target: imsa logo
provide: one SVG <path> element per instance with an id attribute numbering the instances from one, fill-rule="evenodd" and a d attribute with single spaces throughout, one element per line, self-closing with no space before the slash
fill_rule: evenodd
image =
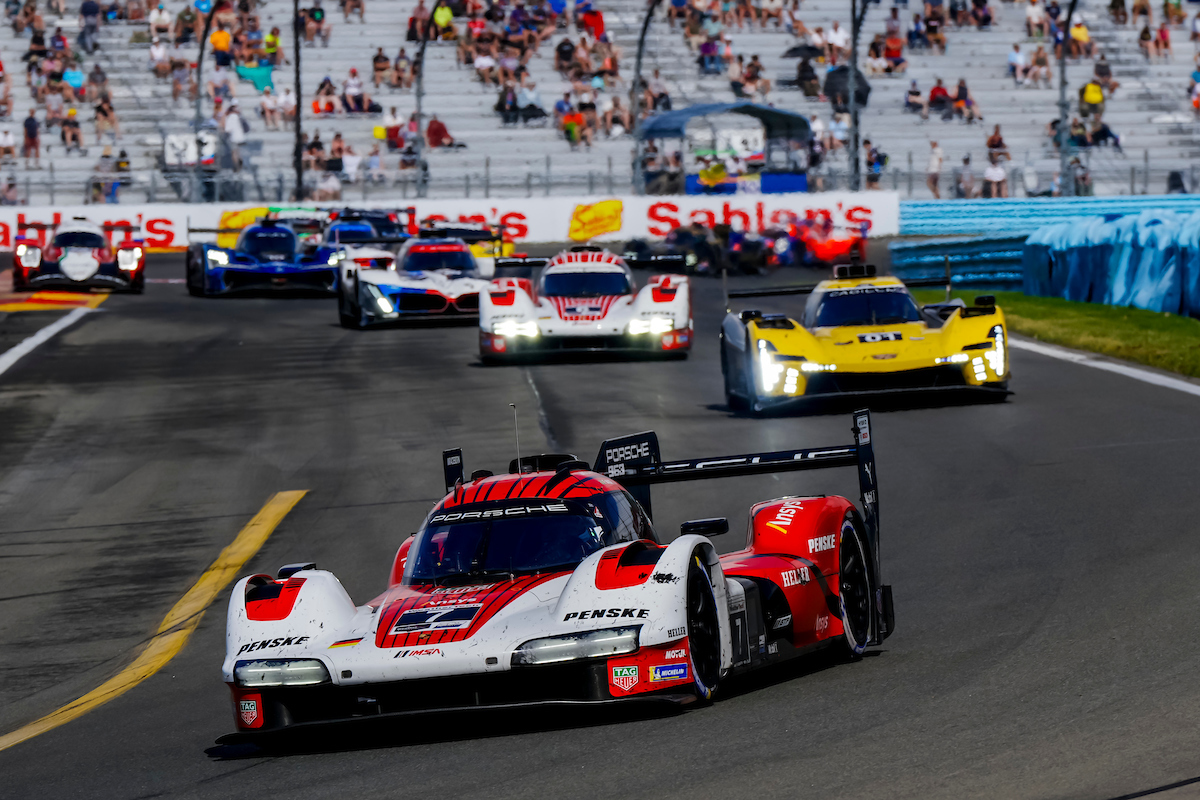
<path id="1" fill-rule="evenodd" d="M 808 540 L 808 544 L 810 553 L 816 553 L 832 549 L 836 546 L 836 535 L 832 534 L 825 536 L 812 538 Z"/>
<path id="2" fill-rule="evenodd" d="M 639 682 L 638 667 L 635 665 L 631 666 L 612 667 L 612 684 L 623 691 L 628 692 Z"/>

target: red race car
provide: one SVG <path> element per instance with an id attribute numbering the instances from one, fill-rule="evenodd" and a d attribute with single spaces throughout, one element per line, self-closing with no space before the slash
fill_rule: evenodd
<path id="1" fill-rule="evenodd" d="M 679 704 L 711 699 L 727 678 L 833 645 L 853 658 L 893 632 L 891 588 L 883 585 L 879 559 L 878 502 L 869 413 L 854 413 L 852 444 L 662 463 L 654 432 L 605 441 L 593 467 L 568 455 L 537 455 L 512 461 L 507 475 L 478 470 L 465 479 L 461 449 L 445 452 L 443 462 L 449 493 L 398 550 L 384 594 L 357 606 L 332 574 L 304 561 L 283 568 L 277 578 L 259 574 L 242 579 L 234 589 L 228 614 L 224 679 L 232 689 L 237 733 L 221 739 L 226 743 L 292 728 L 364 717 L 395 717 L 440 710 L 544 704 L 572 705 L 643 701 Z M 746 547 L 720 556 L 709 538 L 729 531 L 725 518 L 685 521 L 678 537 L 663 545 L 651 521 L 650 487 L 654 484 L 841 466 L 857 469 L 862 508 L 844 497 L 790 495 L 751 505 Z"/>

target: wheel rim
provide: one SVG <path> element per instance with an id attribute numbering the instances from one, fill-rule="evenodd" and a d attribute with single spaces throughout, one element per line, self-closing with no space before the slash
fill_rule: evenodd
<path id="1" fill-rule="evenodd" d="M 698 557 L 696 566 L 689 571 L 687 603 L 687 615 L 689 642 L 697 684 L 706 695 L 710 694 L 719 677 L 720 659 L 719 633 L 714 596 L 705 572 L 699 565 Z"/>
<path id="2" fill-rule="evenodd" d="M 846 633 L 847 642 L 855 652 L 861 652 L 869 638 L 871 621 L 871 607 L 870 584 L 865 555 L 859 535 L 851 523 L 847 522 L 843 529 L 839 578 L 843 623 Z"/>

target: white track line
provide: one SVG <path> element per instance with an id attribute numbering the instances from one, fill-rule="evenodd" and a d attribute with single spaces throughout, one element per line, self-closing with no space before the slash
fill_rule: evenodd
<path id="1" fill-rule="evenodd" d="M 83 307 L 75 309 L 52 324 L 42 328 L 32 335 L 0 355 L 0 376 L 13 366 L 22 358 L 63 330 L 69 327 L 94 309 Z"/>
<path id="2" fill-rule="evenodd" d="M 1101 357 L 1061 347 L 1010 337 L 1010 346 L 1016 349 L 1024 350 L 1086 366 L 1115 373 L 1154 385 L 1177 390 L 1196 396 L 1200 396 L 1200 384 L 1194 383 L 1182 378 L 1176 378 Z"/>

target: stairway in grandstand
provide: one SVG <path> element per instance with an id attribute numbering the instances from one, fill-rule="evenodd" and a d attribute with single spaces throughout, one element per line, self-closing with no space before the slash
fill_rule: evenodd
<path id="1" fill-rule="evenodd" d="M 906 54 L 910 61 L 907 75 L 873 77 L 870 103 L 861 116 L 862 134 L 889 155 L 891 176 L 884 176 L 883 187 L 899 189 L 902 197 L 930 198 L 923 181 L 931 140 L 937 140 L 945 153 L 942 187 L 945 197 L 951 168 L 971 154 L 977 184 L 986 163 L 986 139 L 998 122 L 1011 155 L 1010 180 L 1014 195 L 1021 195 L 1021 173 L 1030 165 L 1045 188 L 1059 167 L 1058 155 L 1045 134 L 1047 123 L 1057 116 L 1058 86 L 1055 66 L 1053 89 L 1018 87 L 1006 75 L 1006 58 L 1014 42 L 1031 54 L 1038 42 L 1025 36 L 1024 4 L 991 0 L 998 20 L 988 31 L 949 28 L 947 54 L 924 51 Z M 1194 51 L 1185 29 L 1172 30 L 1173 62 L 1149 64 L 1137 47 L 1136 29 L 1115 27 L 1107 17 L 1107 2 L 1083 0 L 1078 8 L 1122 86 L 1107 104 L 1104 119 L 1121 138 L 1124 155 L 1107 148 L 1093 148 L 1088 155 L 1097 194 L 1131 194 L 1131 167 L 1136 168 L 1132 193 L 1164 193 L 1168 170 L 1189 171 L 1189 164 L 1200 152 L 1200 130 L 1186 95 Z M 691 102 L 735 100 L 727 80 L 701 76 L 679 30 L 670 31 L 665 23 L 657 20 L 650 30 L 648 71 L 659 66 L 680 106 Z M 952 89 L 964 77 L 985 116 L 984 123 L 969 125 L 902 113 L 905 92 L 913 78 L 926 96 L 938 76 Z M 797 61 L 780 57 L 795 41 L 784 31 L 754 29 L 732 33 L 734 53 L 760 56 L 771 79 L 794 77 Z M 804 0 L 800 17 L 810 29 L 819 25 L 828 31 L 834 18 L 847 27 L 850 5 L 844 0 Z M 777 107 L 830 119 L 830 104 L 807 99 L 798 91 L 775 90 L 768 100 Z M 890 4 L 872 5 L 864 26 L 861 54 L 874 34 L 883 32 Z M 1074 100 L 1079 87 L 1091 76 L 1093 61 L 1068 62 L 1068 96 Z M 640 0 L 609 0 L 608 6 L 632 14 L 642 5 Z M 828 164 L 844 178 L 846 159 L 836 156 Z M 900 7 L 902 19 L 922 7 L 916 2 Z M 910 188 L 907 172 L 910 156 L 915 174 Z M 1144 179 L 1148 155 L 1151 179 Z"/>

